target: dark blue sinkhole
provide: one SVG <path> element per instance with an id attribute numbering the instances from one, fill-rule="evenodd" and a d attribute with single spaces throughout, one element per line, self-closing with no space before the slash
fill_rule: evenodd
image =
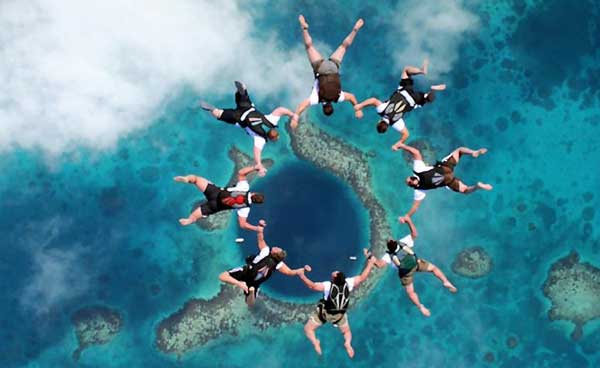
<path id="1" fill-rule="evenodd" d="M 360 273 L 365 259 L 361 256 L 362 248 L 367 245 L 369 232 L 367 212 L 350 185 L 328 172 L 307 163 L 296 161 L 279 168 L 273 168 L 265 178 L 259 178 L 252 187 L 252 191 L 263 192 L 266 196 L 264 205 L 253 207 L 252 222 L 256 222 L 260 217 L 269 222 L 264 234 L 268 245 L 282 247 L 287 253 L 286 264 L 292 268 L 300 267 L 305 264 L 312 265 L 313 271 L 307 274 L 313 281 L 330 280 L 332 270 L 340 270 L 350 276 Z M 260 288 L 270 294 L 291 297 L 318 296 L 315 292 L 308 289 L 298 277 L 288 277 L 277 272 Z M 244 252 L 249 254 L 256 251 L 256 240 L 253 233 L 244 232 L 247 241 L 243 244 Z M 356 261 L 349 258 L 356 255 Z"/>

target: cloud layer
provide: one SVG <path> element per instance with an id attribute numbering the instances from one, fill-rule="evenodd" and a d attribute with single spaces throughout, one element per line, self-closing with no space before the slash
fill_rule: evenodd
<path id="1" fill-rule="evenodd" d="M 66 247 L 56 247 L 57 240 L 65 230 L 72 226 L 72 221 L 58 216 L 44 221 L 27 223 L 21 230 L 23 236 L 20 240 L 18 246 L 26 250 L 32 259 L 32 268 L 28 272 L 27 281 L 19 296 L 20 304 L 24 310 L 32 312 L 37 316 L 41 316 L 49 312 L 54 308 L 73 298 L 81 295 L 88 290 L 90 278 L 90 271 L 83 268 L 82 261 L 84 254 L 84 248 L 78 245 L 73 245 Z"/>
<path id="2" fill-rule="evenodd" d="M 302 49 L 296 47 L 293 52 L 283 50 L 274 34 L 256 32 L 251 16 L 235 2 L 215 2 L 207 0 L 151 1 L 136 0 L 127 2 L 117 0 L 91 1 L 66 0 L 62 1 L 41 0 L 33 1 L 8 0 L 0 2 L 0 79 L 3 89 L 0 99 L 0 152 L 19 146 L 25 148 L 40 148 L 49 153 L 61 153 L 82 144 L 96 148 L 110 147 L 122 136 L 151 122 L 166 99 L 184 85 L 190 85 L 200 93 L 225 92 L 232 89 L 232 79 L 242 79 L 252 86 L 253 94 L 264 97 L 275 96 L 285 90 L 295 97 L 307 92 L 311 81 L 306 79 L 308 67 Z"/>
<path id="3" fill-rule="evenodd" d="M 397 45 L 394 55 L 396 66 L 401 69 L 404 65 L 420 65 L 425 57 L 429 57 L 431 63 L 430 74 L 434 76 L 446 73 L 450 70 L 458 58 L 459 47 L 469 33 L 475 31 L 479 26 L 479 18 L 464 7 L 464 2 L 460 0 L 432 1 L 408 0 L 398 4 L 395 14 L 401 15 L 394 18 L 391 22 L 388 37 L 392 44 Z M 399 39 L 405 40 L 402 44 L 397 44 Z"/>

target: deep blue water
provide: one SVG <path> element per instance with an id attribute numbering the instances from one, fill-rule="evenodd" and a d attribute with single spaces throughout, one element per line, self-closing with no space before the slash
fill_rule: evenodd
<path id="1" fill-rule="evenodd" d="M 265 179 L 259 181 L 252 189 L 265 193 L 268 203 L 260 214 L 269 220 L 265 235 L 268 245 L 281 247 L 288 252 L 286 263 L 293 269 L 309 263 L 313 270 L 308 276 L 315 281 L 329 280 L 332 271 L 339 270 L 350 276 L 360 272 L 363 264 L 362 249 L 368 242 L 368 229 L 365 210 L 350 187 L 334 176 L 305 163 L 291 163 L 280 169 L 273 169 Z M 284 295 L 293 296 L 316 295 L 297 278 L 292 278 L 276 273 L 264 288 Z M 253 236 L 249 236 L 247 240 L 250 247 L 254 241 Z M 357 261 L 349 260 L 350 255 L 357 257 Z M 297 179 L 289 180 L 290 176 Z"/>
<path id="2" fill-rule="evenodd" d="M 465 34 L 450 72 L 417 83 L 447 82 L 448 90 L 438 94 L 436 102 L 406 117 L 412 140 L 427 139 L 440 159 L 458 145 L 489 148 L 489 153 L 478 159 L 463 158 L 456 174 L 467 182 L 490 181 L 495 191 L 463 197 L 446 191 L 431 192 L 414 218 L 420 234 L 417 244 L 419 255 L 438 265 L 459 288 L 458 295 L 449 295 L 430 274 L 415 276 L 415 288 L 433 316 L 423 319 L 407 298 L 391 270 L 368 299 L 350 311 L 356 357 L 351 363 L 343 352 L 341 335 L 329 326 L 318 331 L 326 359 L 318 360 L 302 333 L 303 321 L 259 335 L 225 337 L 178 360 L 160 353 L 153 346 L 155 325 L 193 297 L 210 298 L 219 290 L 218 273 L 238 264 L 254 245 L 253 233 L 246 233 L 243 248 L 232 242 L 238 234 L 235 221 L 226 230 L 210 233 L 195 227 L 181 228 L 177 221 L 201 195 L 192 187 L 171 182 L 174 175 L 194 173 L 226 185 L 233 167 L 226 154 L 230 143 L 251 154 L 250 140 L 242 133 L 215 123 L 203 112 L 191 109 L 199 95 L 183 86 L 155 121 L 120 140 L 116 148 L 99 152 L 84 147 L 49 163 L 44 153 L 14 148 L 0 155 L 0 283 L 0 367 L 76 367 L 71 356 L 77 345 L 69 315 L 83 306 L 100 303 L 119 310 L 124 316 L 124 328 L 111 344 L 87 348 L 81 356 L 80 367 L 145 366 L 150 367 L 219 366 L 214 357 L 228 357 L 224 367 L 255 365 L 297 367 L 324 366 L 336 361 L 337 366 L 482 367 L 596 367 L 600 365 L 600 321 L 586 323 L 581 341 L 571 340 L 572 323 L 547 319 L 550 303 L 540 292 L 551 264 L 576 249 L 583 260 L 600 267 L 600 224 L 594 210 L 600 206 L 598 137 L 600 132 L 598 1 L 463 1 L 463 6 L 478 17 L 480 25 L 476 32 Z M 316 177 L 315 169 L 297 163 L 285 133 L 280 141 L 265 149 L 265 157 L 276 159 L 276 166 L 255 187 L 265 189 L 273 206 L 253 209 L 249 220 L 268 219 L 267 240 L 288 249 L 290 266 L 309 263 L 325 274 L 339 261 L 359 252 L 367 230 L 347 234 L 351 224 L 366 226 L 354 195 L 327 174 Z M 314 39 L 335 46 L 343 37 L 356 17 L 364 16 L 366 24 L 343 61 L 344 86 L 361 100 L 374 95 L 384 98 L 394 89 L 400 74 L 392 53 L 410 40 L 389 20 L 401 20 L 406 2 L 346 3 L 301 1 L 287 6 L 275 1 L 252 5 L 258 26 L 278 30 L 284 48 L 301 48 L 295 20 L 300 11 L 310 20 Z M 388 149 L 397 136 L 375 134 L 376 114 L 368 110 L 363 121 L 354 120 L 350 106 L 341 105 L 330 119 L 312 111 L 311 118 L 329 133 L 376 155 L 370 160 L 374 192 L 385 207 L 395 236 L 403 236 L 407 230 L 393 221 L 409 208 L 413 193 L 402 183 L 409 169 L 401 155 Z M 310 182 L 332 187 L 331 203 L 355 206 L 329 222 L 336 227 L 307 233 L 317 239 L 308 245 L 320 251 L 298 252 L 286 236 L 291 224 L 277 225 L 286 219 L 285 195 L 269 195 L 273 188 L 291 188 L 302 183 L 287 170 L 307 170 Z M 484 278 L 473 280 L 454 275 L 450 266 L 455 255 L 466 246 L 481 245 L 494 257 L 494 270 Z M 317 300 L 297 284 L 273 277 L 266 291 Z M 321 250 L 331 250 L 330 236 L 346 238 L 338 255 L 325 262 Z M 277 106 L 281 100 L 253 96 L 257 106 Z M 231 93 L 210 95 L 211 101 L 230 103 Z M 507 337 L 518 337 L 516 349 L 506 347 Z M 297 193 L 320 195 L 318 187 Z M 494 363 L 484 362 L 485 353 L 493 353 Z M 397 28 L 391 40 L 382 33 Z M 315 219 L 307 217 L 296 226 L 304 226 Z M 306 79 L 312 78 L 307 62 Z M 339 268 L 361 266 L 356 262 Z"/>

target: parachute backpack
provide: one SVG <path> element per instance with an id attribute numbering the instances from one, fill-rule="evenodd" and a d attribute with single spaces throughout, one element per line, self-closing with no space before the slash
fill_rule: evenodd
<path id="1" fill-rule="evenodd" d="M 399 259 L 398 272 L 400 277 L 403 277 L 410 273 L 418 264 L 418 257 L 413 252 L 412 254 L 404 250 L 403 247 L 406 246 L 402 243 L 399 243 L 399 248 L 396 252 L 391 252 L 387 251 L 391 258 L 393 263 L 393 257 L 395 256 Z"/>
<path id="2" fill-rule="evenodd" d="M 336 74 L 331 74 L 319 75 L 317 76 L 319 87 L 318 95 L 320 102 L 337 102 L 339 98 L 341 91 L 341 85 L 340 76 L 337 72 Z"/>
<path id="3" fill-rule="evenodd" d="M 329 295 L 326 300 L 322 299 L 319 303 L 319 318 L 323 324 L 327 322 L 327 321 L 323 314 L 323 311 L 333 315 L 338 314 L 342 315 L 338 320 L 332 323 L 335 325 L 341 320 L 346 312 L 348 305 L 349 301 L 349 297 L 350 291 L 347 283 L 340 287 L 340 286 L 332 283 L 329 291 Z"/>
<path id="4" fill-rule="evenodd" d="M 408 104 L 403 96 L 397 90 L 389 99 L 389 103 L 385 109 L 380 115 L 385 117 L 389 120 L 387 124 L 391 125 L 399 120 L 403 117 L 404 113 L 413 110 Z"/>
<path id="5" fill-rule="evenodd" d="M 247 196 L 248 198 L 248 192 L 244 191 L 228 191 L 229 196 L 221 198 L 221 203 L 233 209 L 238 209 L 242 208 L 249 207 L 248 201 Z"/>
<path id="6" fill-rule="evenodd" d="M 253 108 L 251 108 L 243 114 L 241 118 L 239 123 L 242 128 L 248 128 L 258 135 L 263 138 L 268 139 L 268 133 L 271 129 L 275 129 L 278 127 L 267 119 L 265 115 L 259 111 L 258 111 Z"/>
<path id="7" fill-rule="evenodd" d="M 258 283 L 259 285 L 270 278 L 275 270 L 278 263 L 270 254 L 263 258 L 255 264 L 253 261 L 258 254 L 246 257 L 246 265 L 244 266 L 249 272 L 253 281 Z"/>

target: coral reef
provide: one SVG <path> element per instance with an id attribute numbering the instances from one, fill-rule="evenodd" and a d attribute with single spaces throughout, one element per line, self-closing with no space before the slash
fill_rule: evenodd
<path id="1" fill-rule="evenodd" d="M 78 310 L 70 317 L 73 323 L 79 344 L 78 348 L 73 353 L 73 359 L 77 362 L 83 350 L 92 345 L 99 345 L 109 343 L 119 332 L 122 326 L 123 321 L 121 316 L 117 311 L 104 306 L 90 306 Z"/>
<path id="2" fill-rule="evenodd" d="M 459 275 L 471 278 L 479 278 L 489 273 L 492 267 L 492 259 L 482 247 L 477 246 L 464 249 L 457 255 L 452 265 L 452 270 Z"/>
<path id="3" fill-rule="evenodd" d="M 191 299 L 178 311 L 160 322 L 156 330 L 156 346 L 160 351 L 180 356 L 193 349 L 206 344 L 212 340 L 227 335 L 238 335 L 248 330 L 255 331 L 295 322 L 304 322 L 315 307 L 314 304 L 300 304 L 283 302 L 263 295 L 252 309 L 248 309 L 240 290 L 228 285 L 221 287 L 219 294 L 209 300 Z M 387 239 L 392 237 L 383 206 L 377 200 L 370 187 L 370 171 L 368 163 L 368 155 L 343 141 L 329 135 L 308 122 L 303 122 L 291 136 L 291 142 L 294 153 L 299 157 L 311 162 L 320 168 L 331 172 L 351 185 L 368 212 L 370 220 L 370 245 L 372 250 L 378 253 L 383 253 Z M 353 306 L 371 291 L 383 273 L 377 272 L 353 293 L 352 302 Z M 243 164 L 244 157 L 236 150 L 231 150 L 230 157 L 237 163 Z"/>
<path id="4" fill-rule="evenodd" d="M 577 340 L 583 336 L 583 325 L 589 321 L 600 317 L 600 269 L 588 263 L 580 263 L 578 253 L 573 251 L 567 256 L 560 259 L 552 265 L 547 278 L 543 286 L 543 294 L 552 301 L 552 306 L 548 313 L 550 320 L 567 320 L 576 325 L 571 335 L 572 339 Z"/>

